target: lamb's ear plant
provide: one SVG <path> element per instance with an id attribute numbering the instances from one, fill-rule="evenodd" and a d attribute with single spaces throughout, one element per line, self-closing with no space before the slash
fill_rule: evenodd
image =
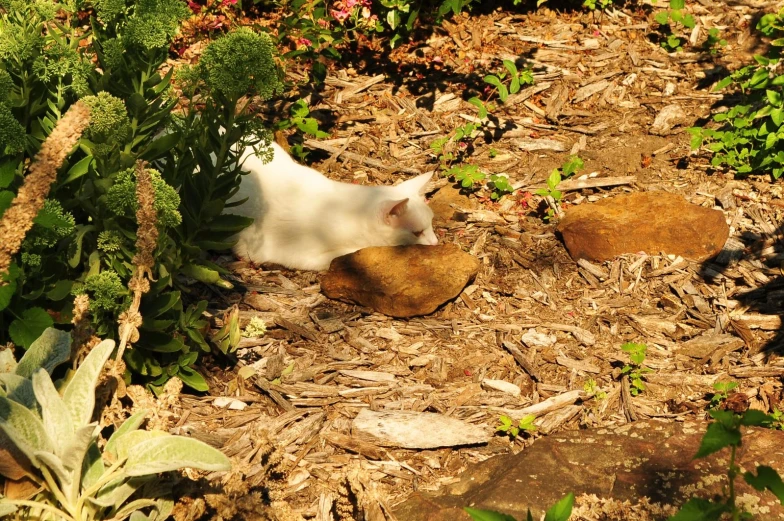
<path id="1" fill-rule="evenodd" d="M 197 440 L 157 431 L 138 430 L 144 420 L 145 412 L 136 413 L 115 430 L 102 450 L 98 444 L 98 423 L 93 421 L 95 404 L 95 388 L 104 366 L 115 346 L 114 340 L 104 340 L 93 348 L 75 372 L 56 386 L 49 372 L 67 358 L 70 342 L 69 334 L 49 328 L 30 347 L 12 373 L 0 374 L 0 453 L 7 454 L 13 461 L 4 462 L 0 469 L 8 479 L 29 478 L 42 488 L 32 499 L 13 499 L 0 496 L 0 515 L 26 519 L 85 521 L 108 519 L 161 520 L 167 517 L 174 503 L 165 496 L 165 487 L 161 487 L 159 474 L 186 467 L 209 471 L 228 470 L 231 462 L 221 452 Z"/>

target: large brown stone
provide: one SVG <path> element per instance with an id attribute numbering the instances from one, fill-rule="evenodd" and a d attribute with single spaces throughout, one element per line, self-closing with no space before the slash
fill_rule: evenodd
<path id="1" fill-rule="evenodd" d="M 462 209 L 476 209 L 476 201 L 461 193 L 460 189 L 451 184 L 447 184 L 437 191 L 429 201 L 429 205 L 434 214 L 434 222 L 438 225 L 442 225 L 451 220 L 457 210 L 453 205 Z"/>
<path id="2" fill-rule="evenodd" d="M 694 459 L 707 425 L 703 422 L 680 423 L 650 420 L 613 428 L 573 431 L 541 438 L 517 455 L 500 455 L 468 468 L 461 476 L 459 481 L 433 493 L 415 493 L 394 511 L 398 519 L 409 521 L 462 521 L 471 519 L 462 510 L 463 506 L 499 511 L 523 520 L 529 507 L 537 520 L 548 507 L 570 492 L 578 496 L 577 509 L 588 502 L 581 494 L 594 494 L 600 498 L 617 501 L 608 507 L 616 516 L 592 516 L 588 519 L 666 519 L 666 515 L 642 516 L 643 506 L 639 504 L 644 496 L 659 506 L 679 506 L 694 495 L 706 499 L 720 495 L 726 484 L 729 448 L 702 459 Z M 744 429 L 742 446 L 738 450 L 737 463 L 743 470 L 756 472 L 757 465 L 768 465 L 779 471 L 784 470 L 784 432 L 759 428 Z M 754 519 L 768 520 L 784 518 L 784 508 L 770 492 L 757 492 L 740 477 L 736 481 L 736 491 L 743 505 L 755 514 Z M 618 502 L 630 501 L 628 517 L 617 516 Z"/>
<path id="3" fill-rule="evenodd" d="M 651 254 L 665 253 L 679 255 L 695 261 L 702 261 L 715 255 L 721 250 L 729 235 L 729 228 L 721 211 L 701 207 L 687 202 L 682 196 L 665 192 L 647 192 L 621 195 L 595 203 L 579 205 L 569 209 L 557 227 L 572 258 L 577 260 L 582 258 L 599 262 L 611 259 L 619 254 L 645 252 Z"/>
<path id="4" fill-rule="evenodd" d="M 396 317 L 408 317 L 432 313 L 440 305 L 457 296 L 478 271 L 479 265 L 478 259 L 462 251 L 454 243 L 434 246 L 417 245 L 389 247 L 371 247 L 334 259 L 328 271 L 321 279 L 321 291 L 328 297 L 370 307 L 382 313 Z"/>

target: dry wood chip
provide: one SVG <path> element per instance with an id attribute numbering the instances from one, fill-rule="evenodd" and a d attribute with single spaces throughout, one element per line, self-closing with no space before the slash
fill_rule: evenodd
<path id="1" fill-rule="evenodd" d="M 579 327 L 565 324 L 545 323 L 541 325 L 548 328 L 571 333 L 579 342 L 587 346 L 595 345 L 596 341 L 595 336 L 589 331 Z"/>
<path id="2" fill-rule="evenodd" d="M 677 353 L 694 358 L 703 359 L 701 358 L 709 357 L 712 353 L 720 348 L 733 350 L 742 347 L 744 344 L 743 340 L 732 335 L 728 334 L 717 334 L 711 331 L 700 336 L 691 339 L 683 344 Z"/>
<path id="3" fill-rule="evenodd" d="M 352 435 L 358 440 L 385 446 L 415 449 L 428 449 L 487 443 L 493 434 L 489 428 L 473 425 L 457 419 L 434 413 L 401 411 L 386 411 L 376 412 L 363 408 L 354 419 L 351 427 Z"/>
<path id="4" fill-rule="evenodd" d="M 586 393 L 580 390 L 572 390 L 549 398 L 541 402 L 522 409 L 511 409 L 491 407 L 489 408 L 495 412 L 500 412 L 506 414 L 514 419 L 520 419 L 528 415 L 541 416 L 550 412 L 555 411 L 572 404 L 581 399 L 587 397 Z"/>
<path id="5" fill-rule="evenodd" d="M 584 361 L 580 361 L 572 359 L 564 355 L 559 355 L 556 359 L 556 361 L 559 365 L 580 371 L 597 374 L 600 373 L 600 369 L 597 367 L 589 363 Z"/>
<path id="6" fill-rule="evenodd" d="M 223 408 L 227 408 L 233 410 L 243 410 L 248 406 L 245 402 L 229 397 L 216 397 L 213 401 L 213 405 L 217 407 Z"/>
<path id="7" fill-rule="evenodd" d="M 577 90 L 572 100 L 573 103 L 577 103 L 581 102 L 590 97 L 602 91 L 607 88 L 610 84 L 610 82 L 606 80 L 600 80 L 600 81 L 584 86 Z"/>
<path id="8" fill-rule="evenodd" d="M 367 457 L 376 460 L 385 459 L 387 456 L 384 449 L 372 443 L 360 440 L 353 437 L 335 432 L 321 433 L 321 437 L 328 442 L 338 447 Z"/>
<path id="9" fill-rule="evenodd" d="M 340 370 L 339 373 L 345 376 L 362 380 L 377 382 L 395 382 L 395 376 L 389 373 L 376 371 L 358 370 Z"/>
<path id="10" fill-rule="evenodd" d="M 305 339 L 313 341 L 321 341 L 321 335 L 316 331 L 310 327 L 303 324 L 297 323 L 283 317 L 279 317 L 275 320 L 277 324 L 285 329 L 297 334 Z"/>
<path id="11" fill-rule="evenodd" d="M 487 379 L 482 379 L 482 386 L 485 388 L 497 390 L 511 395 L 515 397 L 519 397 L 521 395 L 521 391 L 520 387 L 512 383 L 503 380 Z"/>
<path id="12" fill-rule="evenodd" d="M 780 377 L 784 376 L 784 367 L 774 367 L 737 367 L 729 369 L 729 374 L 734 377 L 741 378 L 774 377 Z"/>
<path id="13" fill-rule="evenodd" d="M 549 150 L 561 152 L 567 150 L 568 146 L 564 143 L 556 140 L 543 138 L 541 139 L 521 138 L 515 141 L 515 142 L 519 148 L 526 151 Z"/>

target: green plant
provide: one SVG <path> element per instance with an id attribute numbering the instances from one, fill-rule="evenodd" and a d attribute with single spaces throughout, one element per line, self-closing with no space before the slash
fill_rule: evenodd
<path id="1" fill-rule="evenodd" d="M 530 67 L 519 72 L 513 61 L 505 59 L 502 63 L 506 70 L 497 74 L 485 75 L 484 82 L 493 87 L 497 93 L 501 102 L 504 103 L 510 94 L 514 94 L 520 91 L 522 85 L 533 84 L 534 80 L 532 71 Z M 507 72 L 508 76 L 509 86 L 506 86 Z"/>
<path id="2" fill-rule="evenodd" d="M 95 387 L 104 366 L 114 348 L 114 340 L 105 340 L 93 348 L 75 372 L 56 387 L 49 374 L 69 357 L 71 340 L 67 333 L 49 328 L 32 344 L 11 373 L 0 373 L 0 447 L 6 455 L 2 471 L 8 479 L 30 478 L 43 489 L 31 499 L 11 499 L 0 496 L 0 516 L 17 515 L 16 519 L 60 519 L 70 521 L 86 521 L 106 519 L 164 520 L 174 505 L 161 484 L 160 473 L 187 467 L 212 471 L 230 469 L 230 460 L 219 451 L 195 439 L 171 435 L 163 431 L 138 431 L 144 420 L 145 412 L 136 413 L 115 430 L 102 450 L 98 444 L 99 423 L 92 421 L 95 405 Z"/>
<path id="3" fill-rule="evenodd" d="M 593 378 L 589 378 L 586 382 L 583 387 L 584 390 L 587 394 L 596 398 L 599 400 L 603 400 L 607 398 L 606 392 L 601 389 Z"/>
<path id="4" fill-rule="evenodd" d="M 769 427 L 774 420 L 760 411 L 748 410 L 742 414 L 736 414 L 728 410 L 710 409 L 709 414 L 715 420 L 708 427 L 695 458 L 702 458 L 726 448 L 730 448 L 730 457 L 727 470 L 727 484 L 724 495 L 716 499 L 693 498 L 683 505 L 677 514 L 669 518 L 670 521 L 716 521 L 727 518 L 737 521 L 744 519 L 751 519 L 752 515 L 736 504 L 735 481 L 742 471 L 736 462 L 736 452 L 742 441 L 741 427 L 758 426 Z M 770 490 L 784 505 L 784 483 L 778 473 L 769 466 L 759 465 L 756 469 L 756 475 L 752 472 L 745 472 L 741 475 L 747 483 L 759 491 Z"/>
<path id="5" fill-rule="evenodd" d="M 613 0 L 584 0 L 582 5 L 593 11 L 597 9 L 605 10 L 613 4 Z"/>
<path id="6" fill-rule="evenodd" d="M 772 422 L 771 427 L 778 430 L 784 430 L 784 413 L 778 407 L 774 407 L 773 411 L 770 415 L 773 421 Z"/>
<path id="7" fill-rule="evenodd" d="M 240 178 L 239 156 L 246 145 L 263 148 L 268 139 L 260 120 L 248 111 L 248 93 L 268 99 L 282 90 L 270 37 L 244 28 L 223 35 L 206 46 L 198 64 L 162 73 L 172 41 L 190 11 L 182 0 L 92 2 L 89 36 L 70 4 L 61 6 L 69 16 L 59 20 L 47 0 L 33 2 L 7 2 L 0 11 L 0 149 L 0 216 L 9 204 L 24 180 L 24 166 L 37 151 L 67 108 L 81 96 L 91 109 L 91 123 L 65 165 L 8 272 L 0 274 L 10 284 L 0 287 L 0 340 L 26 346 L 49 325 L 70 323 L 73 296 L 86 292 L 90 297 L 93 326 L 100 337 L 116 337 L 115 320 L 128 306 L 132 295 L 125 289 L 132 274 L 138 224 L 136 220 L 136 160 L 146 161 L 154 190 L 158 235 L 151 278 L 155 281 L 141 301 L 140 311 L 144 319 L 134 349 L 123 352 L 128 367 L 155 388 L 176 374 L 193 389 L 206 390 L 206 382 L 191 367 L 200 353 L 211 349 L 204 337 L 206 302 L 193 298 L 192 279 L 226 288 L 233 286 L 221 277 L 227 272 L 207 260 L 205 251 L 230 249 L 233 241 L 225 239 L 248 225 L 252 220 L 230 214 L 228 201 L 236 192 Z M 180 106 L 170 87 L 175 79 L 188 102 Z"/>
<path id="8" fill-rule="evenodd" d="M 717 54 L 720 47 L 725 47 L 728 42 L 724 39 L 720 37 L 720 30 L 716 27 L 708 29 L 708 34 L 703 46 L 706 49 L 712 54 Z"/>
<path id="9" fill-rule="evenodd" d="M 320 129 L 318 120 L 310 116 L 310 110 L 305 100 L 301 99 L 295 102 L 290 108 L 290 114 L 289 118 L 279 121 L 276 125 L 276 129 L 287 129 L 293 126 L 306 135 L 321 139 L 330 135 Z M 308 153 L 301 144 L 297 144 L 291 147 L 291 152 L 301 160 L 305 160 Z"/>
<path id="10" fill-rule="evenodd" d="M 717 392 L 711 397 L 710 404 L 710 408 L 716 408 L 729 397 L 730 392 L 738 387 L 737 382 L 714 382 L 713 387 Z"/>
<path id="11" fill-rule="evenodd" d="M 688 14 L 684 14 L 685 0 L 670 0 L 670 9 L 658 12 L 655 16 L 655 21 L 659 24 L 659 28 L 664 38 L 659 44 L 669 52 L 678 51 L 682 51 L 682 46 L 688 39 L 674 34 L 672 24 L 678 24 L 687 29 L 693 29 L 696 23 L 692 15 Z"/>
<path id="12" fill-rule="evenodd" d="M 572 175 L 577 171 L 583 168 L 584 162 L 577 156 L 570 156 L 566 163 L 562 165 L 561 169 L 555 169 L 551 172 L 546 181 L 546 188 L 540 189 L 535 192 L 538 196 L 544 197 L 547 202 L 547 209 L 544 218 L 545 221 L 549 221 L 561 212 L 559 204 L 563 195 L 558 186 L 562 180 Z"/>
<path id="13" fill-rule="evenodd" d="M 716 167 L 730 168 L 740 175 L 763 173 L 777 179 L 784 174 L 784 144 L 782 128 L 784 121 L 784 101 L 782 97 L 783 74 L 778 73 L 781 56 L 781 48 L 784 44 L 784 8 L 776 14 L 765 14 L 758 23 L 756 28 L 772 40 L 766 55 L 754 55 L 755 63 L 743 67 L 718 82 L 713 90 L 721 90 L 733 84 L 742 99 L 728 110 L 715 114 L 712 119 L 718 128 L 696 127 L 688 129 L 692 136 L 691 147 L 696 149 L 705 144 L 712 153 L 711 164 Z"/>
<path id="14" fill-rule="evenodd" d="M 499 417 L 500 425 L 496 427 L 496 432 L 502 432 L 507 434 L 511 439 L 515 439 L 521 432 L 530 433 L 536 432 L 537 428 L 533 421 L 537 418 L 533 415 L 527 415 L 520 419 L 516 425 L 510 416 L 502 415 Z"/>
<path id="15" fill-rule="evenodd" d="M 544 521 L 566 521 L 570 518 L 575 498 L 574 493 L 569 493 L 554 505 L 547 510 L 544 517 Z M 475 521 L 516 521 L 512 516 L 492 511 L 476 509 L 468 507 L 463 508 L 471 517 Z M 533 517 L 529 509 L 526 518 L 527 521 L 533 521 Z"/>
<path id="16" fill-rule="evenodd" d="M 620 349 L 629 354 L 630 363 L 625 365 L 621 370 L 621 375 L 629 377 L 631 386 L 630 391 L 633 396 L 636 396 L 645 390 L 645 386 L 643 382 L 643 375 L 653 371 L 649 368 L 645 367 L 643 364 L 646 356 L 647 348 L 646 344 L 629 342 L 622 345 Z"/>

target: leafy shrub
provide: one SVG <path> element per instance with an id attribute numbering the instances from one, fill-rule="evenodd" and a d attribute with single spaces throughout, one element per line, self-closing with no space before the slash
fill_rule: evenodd
<path id="1" fill-rule="evenodd" d="M 684 14 L 685 0 L 670 0 L 670 9 L 658 12 L 655 17 L 655 21 L 659 24 L 659 30 L 662 34 L 660 45 L 669 52 L 682 51 L 682 46 L 688 39 L 677 34 L 677 29 L 679 25 L 686 29 L 691 29 L 695 27 L 696 22 L 692 15 L 688 14 Z"/>
<path id="2" fill-rule="evenodd" d="M 631 384 L 630 391 L 633 396 L 637 396 L 646 389 L 643 380 L 644 374 L 651 372 L 651 369 L 643 365 L 646 356 L 647 348 L 647 344 L 626 342 L 620 348 L 625 352 L 629 354 L 630 360 L 628 364 L 624 365 L 620 372 L 622 376 L 628 376 Z"/>
<path id="3" fill-rule="evenodd" d="M 723 79 L 716 85 L 715 90 L 720 90 L 733 85 L 742 97 L 742 101 L 724 112 L 713 115 L 713 120 L 719 128 L 697 127 L 688 130 L 692 135 L 691 146 L 696 149 L 705 144 L 713 154 L 711 161 L 712 166 L 732 168 L 739 175 L 762 173 L 769 174 L 776 180 L 784 174 L 784 134 L 781 129 L 784 118 L 784 100 L 782 94 L 784 75 L 779 72 L 781 49 L 784 44 L 784 8 L 776 14 L 765 14 L 755 27 L 773 40 L 765 56 L 759 55 L 754 56 L 755 63 L 745 66 Z"/>
<path id="4" fill-rule="evenodd" d="M 136 161 L 145 160 L 155 194 L 158 233 L 151 289 L 142 299 L 140 311 L 144 319 L 135 348 L 124 352 L 128 367 L 156 387 L 177 374 L 191 388 L 206 390 L 206 382 L 189 366 L 210 347 L 204 337 L 206 301 L 184 304 L 182 296 L 192 292 L 189 279 L 230 287 L 222 272 L 205 258 L 206 250 L 225 250 L 233 244 L 225 239 L 252 221 L 225 211 L 240 182 L 239 153 L 246 145 L 261 147 L 269 140 L 260 121 L 248 112 L 248 93 L 267 100 L 281 90 L 271 38 L 243 28 L 216 39 L 205 48 L 199 64 L 176 70 L 176 78 L 188 102 L 180 107 L 172 89 L 175 70 L 163 72 L 172 40 L 191 11 L 182 0 L 148 0 L 140 2 L 93 0 L 90 19 L 91 38 L 87 40 L 72 4 L 61 6 L 69 16 L 58 20 L 50 2 L 8 2 L 0 11 L 0 216 L 11 203 L 23 180 L 23 165 L 36 153 L 66 109 L 80 97 L 91 108 L 91 123 L 61 171 L 8 273 L 0 274 L 10 284 L 0 287 L 0 342 L 10 340 L 26 348 L 47 326 L 69 323 L 74 295 L 86 293 L 91 297 L 93 325 L 100 336 L 114 338 L 117 315 L 127 308 L 132 295 L 125 289 L 133 272 L 136 234 Z"/>
<path id="5" fill-rule="evenodd" d="M 546 181 L 546 188 L 539 189 L 535 193 L 545 199 L 547 206 L 544 217 L 544 221 L 548 221 L 561 214 L 560 202 L 563 196 L 562 192 L 557 189 L 562 180 L 572 175 L 579 170 L 583 168 L 584 162 L 577 156 L 570 156 L 566 163 L 563 164 L 560 170 L 556 168 L 551 172 Z"/>
<path id="6" fill-rule="evenodd" d="M 7 459 L 0 470 L 8 479 L 19 479 L 25 475 L 32 476 L 43 489 L 31 500 L 17 500 L 0 497 L 0 517 L 18 513 L 28 518 L 48 518 L 93 520 L 108 519 L 166 519 L 174 504 L 160 486 L 159 473 L 186 467 L 213 471 L 230 469 L 230 460 L 219 451 L 200 441 L 159 431 L 138 431 L 144 420 L 144 410 L 130 417 L 116 430 L 102 449 L 97 445 L 99 424 L 92 421 L 95 405 L 95 387 L 102 370 L 115 345 L 113 340 L 105 340 L 93 348 L 72 376 L 56 388 L 50 373 L 69 357 L 71 340 L 67 333 L 49 327 L 30 347 L 11 373 L 0 373 L 0 449 Z"/>

